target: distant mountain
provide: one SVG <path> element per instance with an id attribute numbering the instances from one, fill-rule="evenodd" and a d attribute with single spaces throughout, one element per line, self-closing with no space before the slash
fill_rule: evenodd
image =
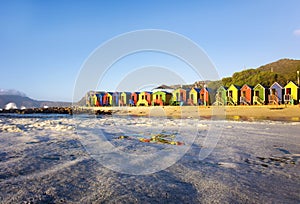
<path id="1" fill-rule="evenodd" d="M 282 59 L 275 62 L 270 63 L 259 67 L 255 69 L 249 69 L 234 73 L 231 77 L 227 77 L 222 79 L 223 85 L 228 86 L 234 84 L 240 86 L 246 84 L 254 86 L 260 83 L 265 86 L 270 86 L 276 81 L 283 85 L 290 81 L 297 83 L 297 71 L 300 71 L 300 60 L 286 59 Z"/>
<path id="2" fill-rule="evenodd" d="M 23 95 L 24 94 L 20 95 L 14 94 L 16 95 L 10 95 L 0 94 L 0 108 L 3 109 L 4 109 L 6 105 L 10 103 L 14 103 L 19 109 L 23 107 L 28 108 L 37 108 L 46 106 L 51 107 L 62 107 L 71 106 L 72 104 L 73 103 L 66 102 L 62 102 L 44 101 L 40 101 L 32 99 Z"/>

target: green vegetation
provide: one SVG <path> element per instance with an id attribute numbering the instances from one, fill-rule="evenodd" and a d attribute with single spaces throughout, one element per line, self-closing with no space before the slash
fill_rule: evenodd
<path id="1" fill-rule="evenodd" d="M 229 86 L 233 84 L 240 86 L 247 84 L 251 86 L 255 86 L 259 83 L 265 86 L 270 86 L 276 81 L 284 86 L 288 81 L 293 81 L 297 84 L 297 71 L 300 71 L 300 60 L 282 59 L 277 61 L 260 67 L 256 69 L 250 69 L 239 72 L 234 73 L 231 77 L 227 77 L 222 79 L 223 86 Z"/>

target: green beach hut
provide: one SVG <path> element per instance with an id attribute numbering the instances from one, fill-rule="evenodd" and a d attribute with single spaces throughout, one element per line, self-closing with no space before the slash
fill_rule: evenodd
<path id="1" fill-rule="evenodd" d="M 157 91 L 152 94 L 152 105 L 156 106 L 157 105 L 161 106 L 165 105 L 169 105 L 169 103 L 172 97 L 172 94 L 168 92 L 162 91 Z"/>
<path id="2" fill-rule="evenodd" d="M 172 98 L 173 104 L 171 105 L 182 105 L 186 104 L 188 97 L 189 90 L 183 89 L 184 88 L 179 88 L 175 90 L 174 90 L 172 94 L 173 95 Z"/>
<path id="3" fill-rule="evenodd" d="M 287 104 L 298 104 L 299 102 L 299 88 L 294 82 L 290 81 L 284 88 L 284 103 Z"/>
<path id="4" fill-rule="evenodd" d="M 267 103 L 267 100 L 268 96 L 267 91 L 268 89 L 260 84 L 257 84 L 253 89 L 253 104 L 256 105 L 263 105 Z"/>
<path id="5" fill-rule="evenodd" d="M 217 92 L 215 96 L 215 101 L 214 105 L 227 105 L 227 87 L 221 86 L 217 89 Z"/>
<path id="6" fill-rule="evenodd" d="M 237 105 L 239 104 L 240 94 L 240 87 L 237 86 L 233 84 L 227 89 L 227 105 Z"/>

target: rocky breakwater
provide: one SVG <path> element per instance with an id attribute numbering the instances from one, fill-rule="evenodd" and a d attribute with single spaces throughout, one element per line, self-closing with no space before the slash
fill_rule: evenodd
<path id="1" fill-rule="evenodd" d="M 25 114 L 72 114 L 72 108 L 70 107 L 49 107 L 47 108 L 36 108 L 18 109 L 10 109 L 6 110 L 6 109 L 0 111 L 0 113 L 8 113 Z"/>
<path id="2" fill-rule="evenodd" d="M 50 107 L 46 108 L 38 108 L 18 109 L 13 109 L 5 110 L 7 109 L 0 110 L 0 113 L 8 113 L 13 114 L 11 113 L 20 114 L 67 114 L 71 115 L 76 114 L 85 114 L 104 115 L 108 115 L 112 114 L 112 111 L 110 110 L 97 110 L 89 109 L 74 107 Z"/>

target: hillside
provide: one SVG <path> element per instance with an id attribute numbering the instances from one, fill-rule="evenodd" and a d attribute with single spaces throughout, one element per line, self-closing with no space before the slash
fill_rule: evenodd
<path id="1" fill-rule="evenodd" d="M 283 59 L 267 64 L 255 69 L 249 69 L 234 73 L 231 77 L 227 77 L 222 79 L 222 83 L 226 86 L 233 84 L 240 86 L 246 84 L 254 86 L 259 83 L 265 86 L 270 86 L 276 81 L 283 85 L 284 85 L 289 81 L 293 81 L 297 84 L 297 71 L 300 71 L 300 60 L 284 59 Z"/>
<path id="2" fill-rule="evenodd" d="M 16 104 L 17 107 L 20 108 L 23 106 L 27 108 L 37 108 L 46 106 L 51 107 L 60 107 L 71 106 L 71 103 L 66 102 L 62 102 L 44 101 L 38 101 L 25 96 L 19 95 L 0 95 L 0 108 L 5 108 L 6 104 L 11 103 L 11 102 Z"/>

